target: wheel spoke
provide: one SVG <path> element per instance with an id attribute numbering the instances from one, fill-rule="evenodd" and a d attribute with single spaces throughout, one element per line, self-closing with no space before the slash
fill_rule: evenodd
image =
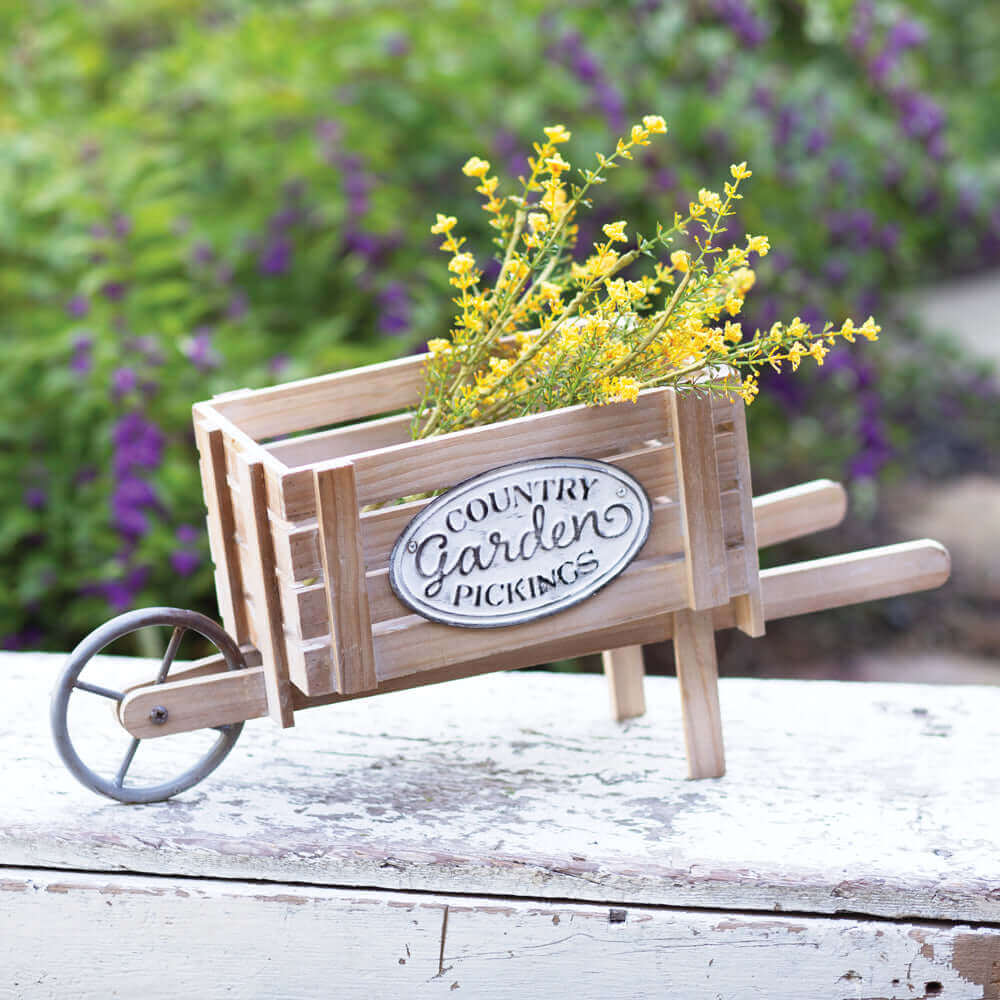
<path id="1" fill-rule="evenodd" d="M 134 758 L 136 752 L 140 743 L 139 738 L 133 738 L 123 761 L 114 779 L 114 784 L 118 787 L 122 786 L 127 772 Z"/>
<path id="2" fill-rule="evenodd" d="M 74 684 L 76 688 L 117 702 L 121 702 L 124 697 L 124 693 L 107 688 L 77 679 Z"/>
<path id="3" fill-rule="evenodd" d="M 182 626 L 176 626 L 173 631 L 161 664 L 155 683 L 160 685 L 164 681 L 171 667 L 186 629 Z"/>

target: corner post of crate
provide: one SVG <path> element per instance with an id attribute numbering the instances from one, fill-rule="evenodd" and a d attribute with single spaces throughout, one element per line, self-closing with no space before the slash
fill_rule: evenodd
<path id="1" fill-rule="evenodd" d="M 683 528 L 688 608 L 673 614 L 673 637 L 677 673 L 681 694 L 689 772 L 691 778 L 721 777 L 726 771 L 718 691 L 718 674 L 712 609 L 729 604 L 729 582 L 712 401 L 712 395 L 691 390 L 671 393 L 669 397 L 672 420 L 679 503 Z"/>
<path id="2" fill-rule="evenodd" d="M 201 476 L 206 507 L 210 551 L 215 569 L 215 581 L 220 612 L 225 629 L 242 646 L 250 642 L 245 605 L 243 600 L 244 588 L 240 564 L 232 497 L 228 485 L 223 431 L 212 423 L 210 416 L 194 408 L 194 431 L 200 458 Z"/>
<path id="3" fill-rule="evenodd" d="M 377 685 L 371 615 L 363 553 L 358 492 L 354 465 L 349 461 L 328 464 L 313 470 L 321 557 L 325 580 L 335 686 L 339 694 L 353 694 L 375 689 Z"/>
<path id="4" fill-rule="evenodd" d="M 262 462 L 250 460 L 242 454 L 239 459 L 240 496 L 246 507 L 244 513 L 247 526 L 250 570 L 247 575 L 246 585 L 255 609 L 255 617 L 263 662 L 268 713 L 273 721 L 284 728 L 294 726 L 294 711 L 291 686 L 289 678 L 282 614 L 277 586 L 277 570 L 269 521 L 264 467 Z"/>
<path id="5" fill-rule="evenodd" d="M 732 403 L 733 423 L 739 493 L 739 509 L 746 580 L 747 593 L 732 596 L 731 601 L 736 627 L 751 637 L 759 637 L 765 634 L 765 620 L 761 589 L 758 545 L 755 520 L 746 419 L 746 406 L 740 398 Z"/>

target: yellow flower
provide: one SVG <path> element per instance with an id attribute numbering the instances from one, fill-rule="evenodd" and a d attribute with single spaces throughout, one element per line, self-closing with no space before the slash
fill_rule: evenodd
<path id="1" fill-rule="evenodd" d="M 639 145 L 649 145 L 648 137 L 649 135 L 649 130 L 638 124 L 632 126 L 631 133 L 631 143 Z"/>
<path id="2" fill-rule="evenodd" d="M 740 268 L 732 273 L 733 285 L 738 293 L 745 296 L 754 286 L 756 278 L 755 272 L 748 268 Z"/>
<path id="3" fill-rule="evenodd" d="M 561 124 L 545 127 L 543 131 L 550 143 L 555 144 L 565 143 L 571 139 L 571 133 Z"/>
<path id="4" fill-rule="evenodd" d="M 667 129 L 666 123 L 662 117 L 657 115 L 648 115 L 643 117 L 643 124 L 650 133 L 665 133 Z"/>
<path id="5" fill-rule="evenodd" d="M 802 358 L 811 352 L 805 346 L 799 341 L 795 341 L 789 349 L 788 357 L 791 362 L 793 371 L 797 371 Z"/>
<path id="6" fill-rule="evenodd" d="M 475 259 L 470 253 L 459 253 L 454 256 L 449 263 L 448 268 L 454 273 L 461 275 L 467 274 L 473 270 L 475 266 Z"/>
<path id="7" fill-rule="evenodd" d="M 552 157 L 547 158 L 544 162 L 550 173 L 553 177 L 558 178 L 564 172 L 570 168 L 570 164 L 562 158 L 557 151 Z"/>
<path id="8" fill-rule="evenodd" d="M 759 386 L 757 381 L 753 375 L 746 375 L 740 387 L 737 391 L 747 405 L 750 405 L 759 392 Z"/>
<path id="9" fill-rule="evenodd" d="M 627 237 L 624 230 L 627 224 L 625 220 L 607 224 L 601 228 L 610 241 L 627 242 Z"/>
<path id="10" fill-rule="evenodd" d="M 682 273 L 689 271 L 690 261 L 690 257 L 687 251 L 679 250 L 671 253 L 670 259 L 673 268 Z"/>
<path id="11" fill-rule="evenodd" d="M 616 145 L 615 155 L 621 156 L 628 159 L 632 159 L 632 154 L 623 138 L 619 138 Z"/>
<path id="12" fill-rule="evenodd" d="M 743 306 L 743 297 L 731 291 L 727 296 L 724 303 L 724 308 L 728 311 L 731 316 L 735 316 L 739 313 Z"/>
<path id="13" fill-rule="evenodd" d="M 738 181 L 741 180 L 746 179 L 752 176 L 752 171 L 748 170 L 746 161 L 739 164 L 735 164 L 731 165 L 730 169 L 732 177 Z"/>
<path id="14" fill-rule="evenodd" d="M 820 340 L 816 340 L 810 345 L 809 352 L 812 357 L 816 360 L 817 364 L 821 366 L 824 362 L 824 358 L 829 352 Z"/>
<path id="15" fill-rule="evenodd" d="M 528 222 L 532 230 L 538 234 L 544 234 L 549 228 L 549 218 L 547 214 L 539 212 L 533 212 L 528 215 Z"/>
<path id="16" fill-rule="evenodd" d="M 747 241 L 747 251 L 758 253 L 761 257 L 766 256 L 770 249 L 769 238 L 763 234 L 758 236 L 748 236 Z"/>
<path id="17" fill-rule="evenodd" d="M 847 341 L 853 343 L 855 329 L 853 321 L 849 318 L 846 318 L 839 332 Z"/>
<path id="18" fill-rule="evenodd" d="M 878 335 L 881 330 L 880 326 L 876 324 L 873 317 L 870 315 L 857 332 L 870 341 L 874 341 L 878 340 Z"/>
<path id="19" fill-rule="evenodd" d="M 435 338 L 428 341 L 428 347 L 429 351 L 432 356 L 437 356 L 448 352 L 451 346 L 449 340 L 442 338 Z"/>
<path id="20" fill-rule="evenodd" d="M 473 156 L 462 166 L 462 171 L 466 176 L 473 177 L 484 178 L 490 168 L 489 161 L 484 160 L 477 156 Z"/>
<path id="21" fill-rule="evenodd" d="M 449 234 L 451 230 L 457 223 L 457 218 L 448 216 L 437 213 L 437 220 L 430 230 L 432 234 Z"/>
<path id="22" fill-rule="evenodd" d="M 698 194 L 699 203 L 709 209 L 717 213 L 722 211 L 722 203 L 720 197 L 717 193 L 701 188 Z"/>

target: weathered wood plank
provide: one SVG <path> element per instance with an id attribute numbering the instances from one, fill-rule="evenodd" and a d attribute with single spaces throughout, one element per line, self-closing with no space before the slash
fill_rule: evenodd
<path id="1" fill-rule="evenodd" d="M 715 629 L 711 610 L 695 611 L 684 609 L 673 615 L 673 637 L 677 674 L 682 704 L 689 777 L 694 779 L 722 777 L 725 773 L 725 759 L 718 689 L 718 673 L 715 640 Z"/>
<path id="2" fill-rule="evenodd" d="M 170 879 L 135 875 L 100 875 L 9 869 L 0 880 L 0 964 L 10 996 L 23 1000 L 68 996 L 83 1000 L 132 995 L 139 974 L 147 1000 L 169 1000 L 184 995 L 220 1000 L 251 983 L 254 996 L 329 998 L 334 983 L 337 998 L 468 996 L 499 1000 L 517 996 L 563 996 L 569 981 L 578 1000 L 621 997 L 661 997 L 668 982 L 670 994 L 688 1000 L 765 996 L 770 1000 L 800 1000 L 804 997 L 946 998 L 960 1000 L 997 996 L 989 980 L 1000 954 L 1000 929 L 930 924 L 649 908 L 337 889 L 298 885 Z M 156 924 L 155 950 L 135 930 Z"/>
<path id="3" fill-rule="evenodd" d="M 331 652 L 334 663 L 333 689 L 345 694 L 374 689 L 376 685 L 375 658 L 372 639 L 372 617 L 369 605 L 362 548 L 358 498 L 354 467 L 349 461 L 339 466 L 330 466 L 315 472 L 316 503 L 319 514 L 320 547 L 324 572 L 324 585 L 331 636 Z M 308 690 L 308 694 L 324 692 Z"/>
<path id="4" fill-rule="evenodd" d="M 245 506 L 244 519 L 248 533 L 248 549 L 251 559 L 247 571 L 245 583 L 253 600 L 254 620 L 259 647 L 263 653 L 269 713 L 272 719 L 282 727 L 291 727 L 294 723 L 280 603 L 276 580 L 273 547 L 268 519 L 262 463 L 241 459 L 240 482 L 242 500 Z"/>
<path id="5" fill-rule="evenodd" d="M 685 556 L 689 607 L 696 610 L 709 609 L 727 603 L 731 592 L 726 563 L 722 515 L 720 477 L 716 454 L 716 439 L 712 416 L 711 397 L 671 392 L 664 397 L 672 419 L 680 505 L 683 513 Z"/>
<path id="6" fill-rule="evenodd" d="M 414 406 L 419 400 L 423 385 L 423 364 L 425 356 L 421 355 L 347 371 L 295 381 L 245 394 L 217 398 L 212 405 L 250 437 L 260 439 L 362 418 Z"/>
<path id="7" fill-rule="evenodd" d="M 298 712 L 294 729 L 282 731 L 266 722 L 248 724 L 236 749 L 208 780 L 169 804 L 124 809 L 79 787 L 60 765 L 43 723 L 61 655 L 4 654 L 0 656 L 0 704 L 18 706 L 0 718 L 5 765 L 0 774 L 0 865 L 170 874 L 624 903 L 953 920 L 1000 923 L 996 803 L 1000 794 L 994 751 L 1000 740 L 1000 688 L 776 681 L 720 680 L 727 729 L 727 778 L 693 785 L 686 780 L 678 689 L 672 678 L 647 677 L 647 715 L 622 726 L 607 719 L 605 683 L 600 675 L 499 674 Z M 114 767 L 123 742 L 102 699 L 93 699 L 95 726 L 86 737 L 109 747 Z M 133 682 L 156 672 L 150 661 L 107 660 Z"/>

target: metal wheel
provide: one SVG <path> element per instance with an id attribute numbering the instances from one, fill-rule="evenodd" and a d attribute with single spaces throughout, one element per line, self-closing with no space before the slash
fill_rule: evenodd
<path id="1" fill-rule="evenodd" d="M 93 791 L 124 803 L 151 803 L 165 800 L 195 785 L 213 771 L 229 753 L 243 729 L 243 722 L 215 727 L 218 736 L 206 749 L 200 744 L 209 730 L 201 730 L 199 744 L 194 747 L 195 762 L 178 776 L 164 781 L 160 774 L 152 784 L 126 780 L 142 741 L 128 735 L 117 720 L 117 709 L 131 683 L 96 683 L 97 678 L 86 680 L 80 676 L 96 656 L 117 640 L 148 629 L 172 628 L 154 683 L 164 683 L 175 663 L 186 633 L 194 633 L 210 643 L 221 654 L 229 670 L 243 669 L 244 663 L 238 646 L 219 625 L 205 616 L 188 610 L 159 607 L 128 612 L 109 621 L 86 637 L 70 655 L 53 695 L 51 705 L 51 724 L 57 749 L 67 768 L 84 785 Z M 124 751 L 112 746 L 105 734 L 95 756 L 113 760 L 102 775 L 84 763 L 70 734 L 70 705 L 83 701 L 92 703 L 81 707 L 85 715 L 89 712 L 88 731 L 94 723 L 93 704 L 103 699 L 112 706 L 117 734 L 125 733 L 130 741 Z M 153 745 L 173 743 L 193 734 L 179 734 L 145 742 Z M 115 667 L 116 661 L 109 659 L 101 665 Z M 117 665 L 120 674 L 122 665 L 130 662 L 118 660 Z M 177 767 L 172 755 L 168 766 Z M 114 761 L 120 759 L 115 771 Z"/>

